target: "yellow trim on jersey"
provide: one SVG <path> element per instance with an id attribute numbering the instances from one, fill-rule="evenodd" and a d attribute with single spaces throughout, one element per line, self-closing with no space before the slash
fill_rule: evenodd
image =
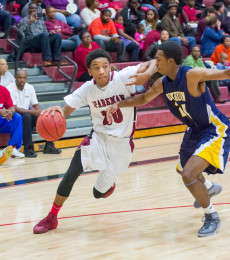
<path id="1" fill-rule="evenodd" d="M 210 163 L 210 164 L 219 169 L 222 171 L 224 170 L 223 153 L 224 153 L 223 146 L 224 142 L 223 137 L 227 136 L 226 135 L 225 132 L 227 128 L 227 126 L 217 117 L 212 113 L 211 112 L 210 119 L 211 123 L 216 126 L 216 129 L 218 136 L 211 139 L 207 142 L 204 144 L 202 144 L 195 154 L 196 155 L 204 159 Z"/>

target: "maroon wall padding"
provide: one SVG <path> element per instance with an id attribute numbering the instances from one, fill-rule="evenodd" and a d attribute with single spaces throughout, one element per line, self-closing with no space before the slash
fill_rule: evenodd
<path id="1" fill-rule="evenodd" d="M 4 49 L 4 53 L 8 53 L 7 54 L 11 52 L 12 48 L 12 45 L 5 39 L 0 39 L 0 48 L 3 48 Z"/>
<path id="2" fill-rule="evenodd" d="M 3 147 L 7 146 L 10 139 L 10 135 L 8 134 L 0 134 L 0 147 Z"/>
<path id="3" fill-rule="evenodd" d="M 23 61 L 27 62 L 29 67 L 33 67 L 35 63 L 37 66 L 41 66 L 43 65 L 42 54 L 43 53 L 30 53 L 26 52 L 28 53 L 24 53 L 23 57 Z M 72 59 L 73 59 L 73 52 L 69 51 L 70 52 L 62 52 L 61 56 L 67 56 Z"/>

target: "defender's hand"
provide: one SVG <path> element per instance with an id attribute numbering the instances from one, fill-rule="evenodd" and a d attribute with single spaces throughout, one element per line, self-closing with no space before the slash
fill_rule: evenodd
<path id="1" fill-rule="evenodd" d="M 114 104 L 107 109 L 106 114 L 106 118 L 109 125 L 113 124 L 112 123 L 113 113 L 115 113 L 117 111 L 118 107 L 117 103 Z"/>

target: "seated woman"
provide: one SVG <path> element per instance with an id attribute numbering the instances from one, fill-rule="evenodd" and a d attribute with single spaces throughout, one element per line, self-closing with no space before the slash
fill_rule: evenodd
<path id="1" fill-rule="evenodd" d="M 80 16 L 75 13 L 72 13 L 72 14 L 67 11 L 67 6 L 69 3 L 69 1 L 67 0 L 45 0 L 43 1 L 46 7 L 46 8 L 50 6 L 54 7 L 56 13 L 55 18 L 55 19 L 60 20 L 65 23 L 69 25 L 72 28 L 76 28 L 81 26 L 81 21 Z"/>
<path id="2" fill-rule="evenodd" d="M 122 10 L 120 14 L 122 15 L 124 22 L 125 33 L 134 38 L 134 34 L 136 33 L 136 27 L 141 21 L 141 20 L 145 19 L 145 16 L 141 8 L 140 0 L 128 0 L 127 6 L 125 6 Z"/>
<path id="3" fill-rule="evenodd" d="M 88 27 L 94 19 L 100 17 L 100 11 L 98 10 L 99 2 L 98 0 L 85 0 L 86 6 L 81 12 L 82 26 L 84 28 Z"/>
<path id="4" fill-rule="evenodd" d="M 131 53 L 130 61 L 137 61 L 139 60 L 140 44 L 133 38 L 124 32 L 123 19 L 123 17 L 119 14 L 118 13 L 115 17 L 114 23 L 118 33 L 121 37 L 121 38 L 125 45 L 127 51 Z"/>
<path id="5" fill-rule="evenodd" d="M 226 53 L 228 58 L 228 62 L 230 63 L 230 37 L 229 35 L 225 35 L 221 40 L 222 43 L 216 47 L 211 57 L 211 62 L 212 60 L 214 64 L 220 63 L 221 61 L 220 57 L 221 53 Z"/>
<path id="6" fill-rule="evenodd" d="M 210 57 L 213 53 L 217 45 L 219 45 L 222 37 L 223 37 L 223 31 L 220 29 L 221 23 L 222 22 L 218 21 L 216 16 L 208 16 L 210 17 L 206 17 L 206 19 L 207 27 L 206 27 L 202 37 L 201 40 L 201 55 L 204 57 Z"/>
<path id="7" fill-rule="evenodd" d="M 50 6 L 46 10 L 47 18 L 48 18 L 45 22 L 49 34 L 54 34 L 58 33 L 61 34 L 62 38 L 61 48 L 64 50 L 69 51 L 75 50 L 80 44 L 81 42 L 78 35 L 73 35 L 72 29 L 65 23 L 60 20 L 55 20 L 55 8 L 54 8 Z"/>
<path id="8" fill-rule="evenodd" d="M 89 75 L 85 62 L 85 59 L 88 54 L 89 53 L 96 49 L 101 48 L 96 42 L 93 42 L 90 33 L 86 30 L 84 30 L 79 33 L 80 40 L 82 41 L 82 42 L 77 49 L 74 56 L 74 60 L 77 64 L 78 66 L 78 71 L 76 76 L 76 80 L 80 82 L 87 81 L 92 79 L 92 76 Z"/>
<path id="9" fill-rule="evenodd" d="M 149 9 L 146 13 L 146 19 L 142 20 L 141 23 L 144 27 L 145 28 L 144 30 L 144 34 L 146 35 L 151 31 L 156 29 L 157 24 L 159 20 L 158 19 L 158 15 L 157 11 L 153 9 Z"/>

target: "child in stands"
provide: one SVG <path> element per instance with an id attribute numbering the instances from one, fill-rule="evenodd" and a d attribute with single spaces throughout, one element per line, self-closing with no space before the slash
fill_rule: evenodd
<path id="1" fill-rule="evenodd" d="M 124 32 L 123 19 L 124 18 L 120 15 L 118 13 L 115 17 L 114 22 L 116 29 L 121 38 L 125 45 L 127 51 L 131 53 L 130 61 L 139 61 L 140 43 L 138 42 L 133 38 Z"/>
<path id="2" fill-rule="evenodd" d="M 143 25 L 144 24 L 138 24 L 137 27 L 137 31 L 134 36 L 135 40 L 140 43 L 140 49 L 142 50 L 144 45 L 144 41 L 146 37 L 144 33 L 144 29 L 145 29 Z"/>
<path id="3" fill-rule="evenodd" d="M 228 62 L 228 55 L 224 52 L 223 51 L 220 55 L 220 62 L 216 64 L 217 69 L 222 70 L 228 69 L 230 66 L 230 62 Z M 228 90 L 230 93 L 230 80 L 226 79 L 228 80 L 220 80 L 220 86 L 228 86 Z"/>

